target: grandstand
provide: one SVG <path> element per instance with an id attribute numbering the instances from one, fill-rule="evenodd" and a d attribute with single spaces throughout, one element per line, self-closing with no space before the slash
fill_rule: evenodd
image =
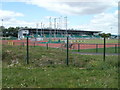
<path id="1" fill-rule="evenodd" d="M 55 38 L 53 37 L 58 38 L 63 38 L 67 36 L 71 37 L 72 39 L 72 37 L 77 38 L 100 38 L 100 36 L 98 34 L 102 31 L 91 31 L 79 30 L 67 29 L 69 30 L 61 29 L 54 29 L 46 28 L 42 29 L 34 28 L 21 28 L 23 29 L 19 29 L 18 33 L 18 37 L 19 41 L 21 39 L 27 38 L 26 37 L 28 34 L 30 38 L 34 38 L 41 37 L 48 38 L 52 37 Z"/>

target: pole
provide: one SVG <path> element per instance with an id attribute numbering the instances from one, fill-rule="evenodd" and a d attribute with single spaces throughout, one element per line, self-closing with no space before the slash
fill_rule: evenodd
<path id="1" fill-rule="evenodd" d="M 35 46 L 35 41 L 34 43 L 34 48 Z"/>
<path id="2" fill-rule="evenodd" d="M 49 37 L 51 37 L 51 30 L 52 28 L 51 17 L 49 19 L 49 29 L 50 29 L 49 33 Z"/>
<path id="3" fill-rule="evenodd" d="M 48 43 L 46 45 L 47 47 L 47 51 L 48 49 Z"/>
<path id="4" fill-rule="evenodd" d="M 2 27 L 3 25 L 3 21 L 5 20 L 1 19 L 2 23 Z"/>
<path id="5" fill-rule="evenodd" d="M 43 38 L 45 35 L 45 24 L 43 24 Z"/>
<path id="6" fill-rule="evenodd" d="M 117 44 L 115 44 L 115 53 L 117 53 Z"/>
<path id="7" fill-rule="evenodd" d="M 41 23 L 41 38 L 42 36 L 42 21 Z"/>
<path id="8" fill-rule="evenodd" d="M 51 20 L 51 16 L 49 19 L 49 28 L 53 28 L 52 27 L 51 24 L 52 26 Z"/>
<path id="9" fill-rule="evenodd" d="M 54 18 L 54 37 L 56 37 L 56 18 Z"/>
<path id="10" fill-rule="evenodd" d="M 38 35 L 38 23 L 36 23 L 36 35 Z"/>
<path id="11" fill-rule="evenodd" d="M 60 20 L 61 21 L 59 16 L 58 20 L 59 18 L 59 30 L 61 26 Z"/>
<path id="12" fill-rule="evenodd" d="M 96 53 L 98 53 L 98 44 L 96 44 Z"/>
<path id="13" fill-rule="evenodd" d="M 106 40 L 104 36 L 104 48 L 103 59 L 105 62 L 105 58 L 106 48 Z"/>
<path id="14" fill-rule="evenodd" d="M 28 39 L 28 35 L 27 37 L 27 49 L 26 47 L 27 53 L 27 57 L 26 64 L 29 64 L 29 46 Z"/>
<path id="15" fill-rule="evenodd" d="M 4 30 L 3 22 L 4 20 L 2 18 L 1 22 L 2 20 L 2 26 L 0 31 L 2 34 L 3 37 L 3 28 Z M 5 34 L 5 36 L 6 36 L 6 35 Z"/>
<path id="16" fill-rule="evenodd" d="M 67 16 L 63 18 L 65 18 L 65 23 L 66 35 L 66 37 L 68 33 L 67 30 Z"/>
<path id="17" fill-rule="evenodd" d="M 67 57 L 66 62 L 67 66 L 69 63 L 69 47 L 68 49 L 69 41 L 69 37 L 67 35 Z"/>
<path id="18" fill-rule="evenodd" d="M 78 42 L 78 52 L 80 52 L 80 44 Z"/>
<path id="19" fill-rule="evenodd" d="M 24 46 L 24 41 L 23 43 L 23 48 Z"/>

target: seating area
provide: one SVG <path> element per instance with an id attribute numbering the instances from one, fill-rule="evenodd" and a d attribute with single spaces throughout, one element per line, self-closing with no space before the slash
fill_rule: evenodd
<path id="1" fill-rule="evenodd" d="M 80 35 L 82 36 L 78 35 L 68 35 L 70 38 L 84 38 L 88 39 L 95 38 L 102 38 L 98 35 L 94 36 L 96 35 Z M 66 36 L 66 35 L 62 35 L 58 34 L 54 35 L 55 34 L 49 35 L 51 34 L 45 34 L 47 35 L 42 35 L 43 38 L 55 38 L 53 37 L 58 38 L 65 38 Z M 41 37 L 40 35 L 34 35 L 34 38 Z"/>

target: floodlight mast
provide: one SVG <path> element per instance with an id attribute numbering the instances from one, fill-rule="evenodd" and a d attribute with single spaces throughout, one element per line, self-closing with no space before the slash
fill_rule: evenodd
<path id="1" fill-rule="evenodd" d="M 49 27 L 50 29 L 52 25 L 51 20 L 51 16 L 49 19 Z"/>
<path id="2" fill-rule="evenodd" d="M 3 36 L 3 28 L 4 30 L 3 21 L 5 20 L 1 19 L 2 24 L 0 32 L 2 33 L 0 36 Z"/>
<path id="3" fill-rule="evenodd" d="M 58 21 L 58 36 L 60 34 L 60 30 L 61 24 L 61 18 L 59 16 Z"/>
<path id="4" fill-rule="evenodd" d="M 67 28 L 67 17 L 68 16 L 64 17 L 65 21 L 65 25 L 66 33 L 66 37 L 68 35 Z"/>
<path id="5" fill-rule="evenodd" d="M 59 30 L 61 26 L 61 18 L 59 16 L 58 20 L 59 18 Z"/>
<path id="6" fill-rule="evenodd" d="M 42 36 L 42 21 L 41 23 L 41 38 Z"/>
<path id="7" fill-rule="evenodd" d="M 54 37 L 56 37 L 56 18 L 54 18 Z"/>
<path id="8" fill-rule="evenodd" d="M 52 25 L 51 20 L 51 16 L 49 19 L 49 30 L 50 28 L 49 37 L 51 34 Z"/>
<path id="9" fill-rule="evenodd" d="M 44 32 L 45 28 L 45 24 L 42 25 L 43 29 L 43 38 L 45 34 L 44 35 L 45 30 Z"/>
<path id="10" fill-rule="evenodd" d="M 3 25 L 3 21 L 5 20 L 1 19 L 2 23 L 2 27 Z"/>
<path id="11" fill-rule="evenodd" d="M 36 23 L 36 34 L 38 37 L 38 25 L 40 24 Z"/>

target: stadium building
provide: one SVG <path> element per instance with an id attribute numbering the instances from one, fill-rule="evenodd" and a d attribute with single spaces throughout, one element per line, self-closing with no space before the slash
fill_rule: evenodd
<path id="1" fill-rule="evenodd" d="M 18 34 L 18 38 L 19 40 L 24 39 L 25 39 L 28 34 L 29 38 L 36 38 L 40 37 L 49 38 L 53 37 L 54 39 L 54 37 L 57 38 L 63 38 L 67 36 L 77 38 L 100 38 L 100 36 L 98 34 L 102 31 L 89 31 L 79 30 L 67 29 L 69 30 L 61 29 L 52 29 L 46 28 L 42 29 L 34 28 L 21 28 L 23 29 L 19 29 Z"/>

